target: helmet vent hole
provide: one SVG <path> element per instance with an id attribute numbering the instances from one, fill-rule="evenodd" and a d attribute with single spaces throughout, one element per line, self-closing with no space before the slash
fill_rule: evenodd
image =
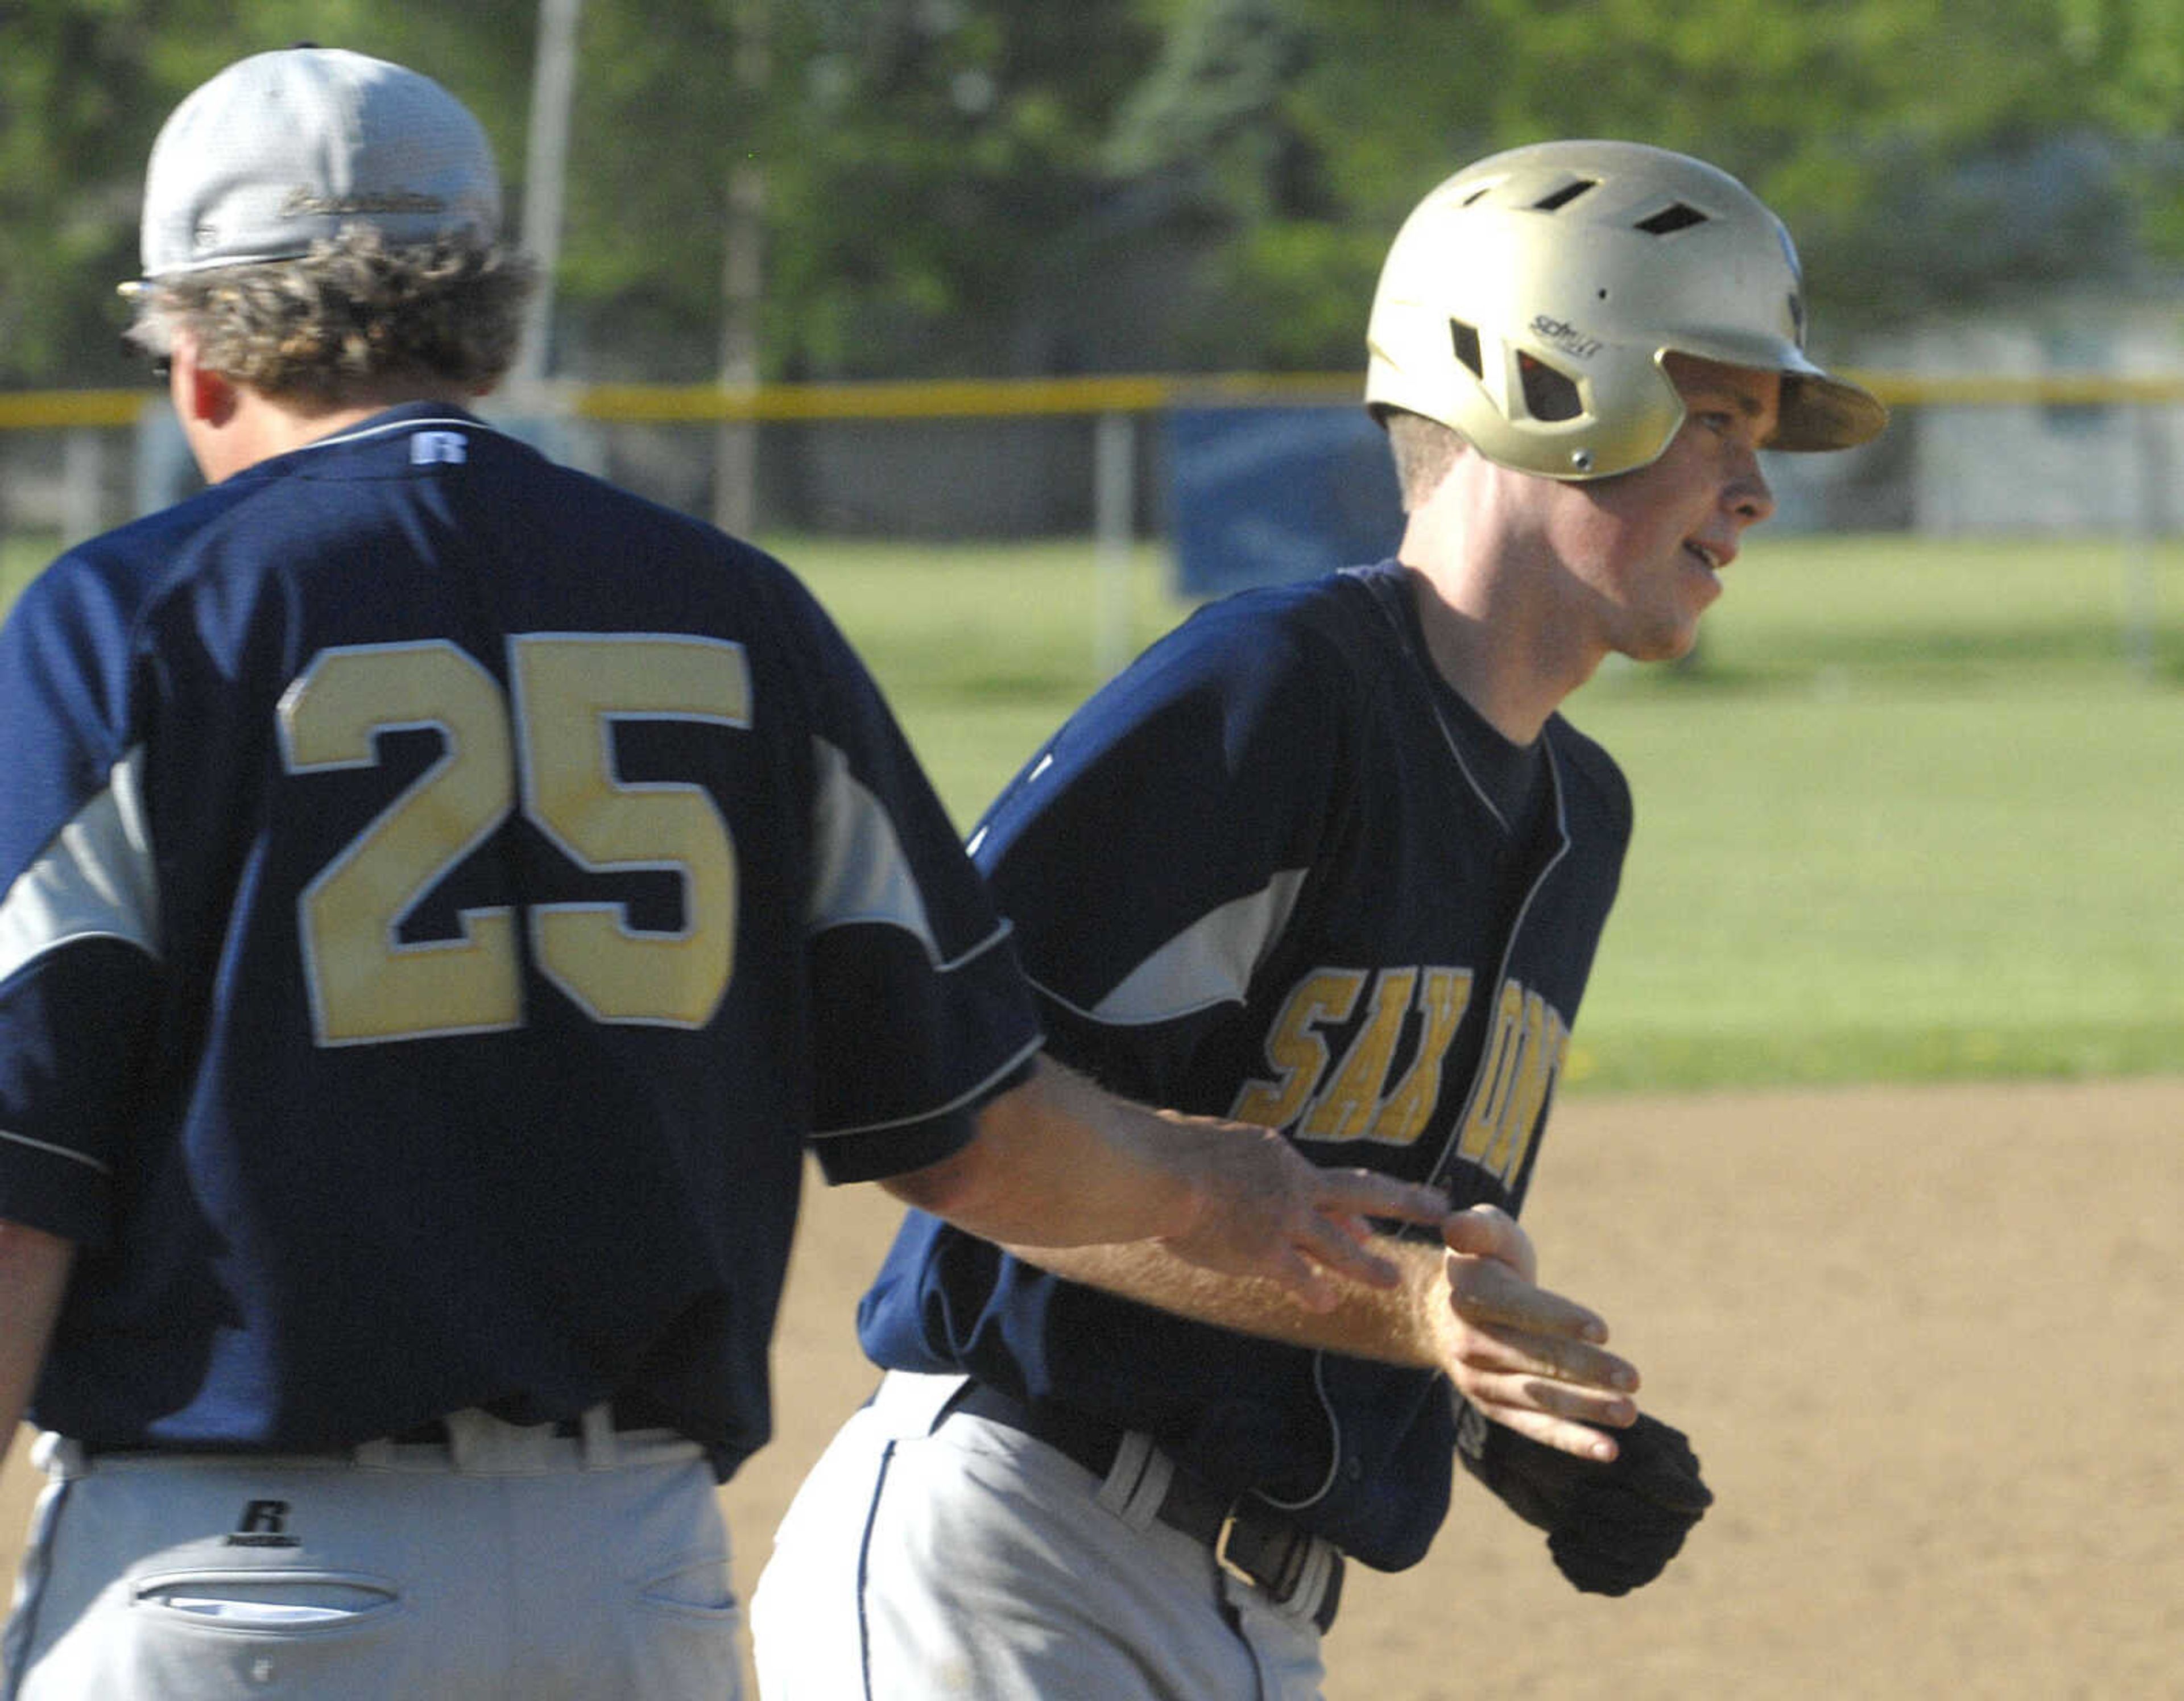
<path id="1" fill-rule="evenodd" d="M 1456 357 L 1476 378 L 1484 378 L 1484 368 L 1479 337 L 1476 327 L 1451 318 L 1450 323 L 1453 352 Z"/>
<path id="2" fill-rule="evenodd" d="M 1527 411 L 1533 419 L 1544 422 L 1556 422 L 1580 417 L 1585 409 L 1576 384 L 1565 375 L 1527 354 L 1518 354 L 1520 384 Z"/>
<path id="3" fill-rule="evenodd" d="M 1677 202 L 1638 222 L 1635 228 L 1655 236 L 1664 236 L 1709 221 L 1709 215 L 1684 203 Z"/>
<path id="4" fill-rule="evenodd" d="M 1596 187 L 1596 179 L 1578 179 L 1542 197 L 1532 204 L 1535 210 L 1551 212 L 1560 210 Z"/>

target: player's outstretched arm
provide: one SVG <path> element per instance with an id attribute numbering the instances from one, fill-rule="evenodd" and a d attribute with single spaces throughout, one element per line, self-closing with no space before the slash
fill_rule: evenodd
<path id="1" fill-rule="evenodd" d="M 1117 1097 L 1045 1057 L 1032 1079 L 983 1107 L 977 1139 L 948 1161 L 883 1183 L 898 1196 L 984 1238 L 1014 1246 L 1061 1246 L 1154 1241 L 1181 1265 L 1266 1282 L 1310 1311 L 1334 1305 L 1345 1283 L 1387 1288 L 1399 1280 L 1398 1267 L 1371 1241 L 1368 1217 L 1439 1225 L 1448 1209 L 1438 1191 L 1360 1170 L 1316 1167 L 1276 1132 L 1255 1126 L 1150 1109 Z"/>
<path id="2" fill-rule="evenodd" d="M 1384 1289 L 1341 1284 L 1334 1306 L 1306 1311 L 1273 1284 L 1191 1268 L 1159 1246 L 1017 1248 L 1019 1255 L 1058 1274 L 1201 1321 L 1294 1344 L 1444 1372 L 1481 1413 L 1549 1447 L 1586 1458 L 1613 1459 L 1618 1445 L 1608 1433 L 1633 1423 L 1637 1372 L 1605 1348 L 1606 1325 L 1591 1310 L 1537 1286 L 1535 1258 L 1528 1236 L 1513 1218 L 1491 1207 L 1477 1207 L 1444 1219 L 1444 1247 L 1384 1241 L 1379 1248 L 1400 1270 L 1397 1284 Z"/>
<path id="3" fill-rule="evenodd" d="M 14 1222 L 0 1221 L 0 1464 L 4 1462 L 34 1388 L 64 1294 L 75 1254 L 75 1243 Z"/>

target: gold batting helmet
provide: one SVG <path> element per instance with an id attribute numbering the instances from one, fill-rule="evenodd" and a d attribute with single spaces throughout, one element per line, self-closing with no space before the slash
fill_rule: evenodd
<path id="1" fill-rule="evenodd" d="M 1779 429 L 1768 447 L 1795 450 L 1839 449 L 1869 441 L 1886 426 L 1887 410 L 1874 395 L 1814 365 L 1803 352 L 1806 317 L 1797 254 L 1783 223 L 1734 177 L 1697 159 L 1640 143 L 1577 139 L 1524 147 L 1492 156 L 1451 176 L 1421 201 L 1398 232 L 1384 265 L 1368 327 L 1368 407 L 1405 409 L 1448 425 L 1496 463 L 1567 481 L 1603 477 L 1647 465 L 1663 451 L 1683 419 L 1683 402 L 1661 361 L 1671 351 L 1783 375 Z"/>

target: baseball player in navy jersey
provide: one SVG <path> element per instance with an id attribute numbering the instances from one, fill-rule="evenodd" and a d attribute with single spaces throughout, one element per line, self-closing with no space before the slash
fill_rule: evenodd
<path id="1" fill-rule="evenodd" d="M 1807 359 L 1799 265 L 1784 227 L 1740 183 L 1699 161 L 1636 144 L 1573 141 L 1504 153 L 1457 174 L 1424 198 L 1393 243 L 1372 309 L 1366 402 L 1389 431 L 1408 518 L 1397 558 L 1296 586 L 1246 592 L 1200 611 L 1090 700 L 1004 790 L 972 841 L 1019 945 L 1056 1053 L 1118 1090 L 1278 1127 L 1314 1157 L 1446 1185 L 1463 1213 L 1443 1247 L 1405 1244 L 1406 1283 L 1308 1316 L 1262 1284 L 1187 1271 L 1155 1246 L 1020 1255 L 913 1211 L 859 1313 L 863 1346 L 888 1374 L 820 1460 L 782 1529 L 753 1605 L 760 1687 L 770 1698 L 1315 1697 L 1348 1561 L 1392 1570 L 1420 1560 L 1446 1516 L 1458 1459 L 1532 1524 L 1577 1588 L 1618 1594 L 1657 1576 L 1711 1499 L 1685 1437 L 1637 1407 L 1635 1369 L 1607 1350 L 1599 1315 L 1540 1287 L 1520 1211 L 1631 827 L 1631 802 L 1614 762 L 1557 711 L 1607 655 L 1666 660 L 1686 653 L 1747 530 L 1772 511 L 1758 451 L 1847 447 L 1882 429 L 1879 402 Z M 1184 1291 L 1228 1330 L 1153 1310 Z"/>
<path id="2" fill-rule="evenodd" d="M 498 242 L 498 183 L 479 126 L 437 83 L 380 60 L 305 47 L 231 65 L 176 109 L 149 161 L 133 342 L 158 360 L 208 490 L 67 554 L 23 594 L 0 643 L 0 1436 L 30 1411 L 50 1481 L 25 1559 L 7 1646 L 9 1697 L 613 1698 L 733 1696 L 738 1621 L 715 1488 L 768 1434 L 767 1352 L 805 1154 L 1005 1243 L 1144 1239 L 1298 1293 L 1307 1308 L 1397 1271 L 1365 1244 L 1367 1216 L 1439 1221 L 1441 1195 L 1361 1170 L 1332 1177 L 1263 1129 L 1141 1109 L 1049 1062 L 1006 930 L 868 677 L 799 583 L 756 549 L 547 461 L 467 410 L 509 365 L 529 270 Z"/>

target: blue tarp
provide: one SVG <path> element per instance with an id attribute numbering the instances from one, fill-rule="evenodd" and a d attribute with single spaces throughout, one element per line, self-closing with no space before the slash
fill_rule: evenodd
<path id="1" fill-rule="evenodd" d="M 1385 435 L 1358 406 L 1177 408 L 1165 416 L 1172 508 L 1170 525 L 1180 593 L 1202 599 L 1252 584 L 1295 581 L 1351 565 L 1374 561 L 1395 553 L 1404 520 Z"/>

